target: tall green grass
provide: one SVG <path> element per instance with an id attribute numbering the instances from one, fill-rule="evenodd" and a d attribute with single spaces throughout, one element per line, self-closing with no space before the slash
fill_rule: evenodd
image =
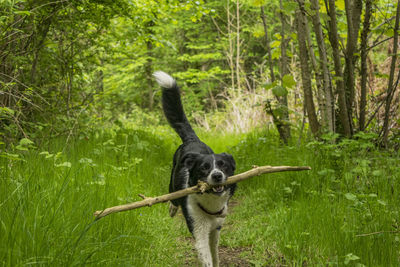
<path id="1" fill-rule="evenodd" d="M 228 219 L 228 223 L 233 225 L 232 230 L 226 232 L 223 244 L 230 246 L 239 246 L 248 247 L 251 252 L 246 254 L 256 266 L 275 265 L 287 265 L 296 266 L 300 265 L 359 266 L 400 266 L 400 159 L 398 155 L 378 151 L 374 148 L 368 135 L 360 134 L 357 141 L 343 140 L 333 145 L 328 138 L 327 142 L 315 142 L 297 147 L 280 147 L 272 136 L 258 134 L 250 136 L 234 149 L 240 171 L 251 164 L 262 165 L 307 165 L 312 167 L 312 171 L 274 174 L 249 180 L 240 184 L 239 193 L 240 204 Z"/>
<path id="2" fill-rule="evenodd" d="M 165 193 L 169 182 L 170 167 L 173 150 L 171 141 L 167 142 L 158 136 L 143 132 L 116 131 L 111 134 L 94 135 L 74 142 L 61 154 L 56 154 L 63 149 L 65 140 L 58 140 L 47 146 L 43 154 L 41 149 L 23 153 L 20 160 L 1 160 L 0 199 L 0 265 L 9 266 L 34 265 L 69 266 L 91 264 L 142 266 L 152 266 L 175 265 L 179 260 L 181 250 L 173 250 L 177 245 L 176 239 L 184 233 L 179 224 L 169 218 L 166 205 L 161 205 L 121 214 L 116 214 L 95 222 L 92 212 L 106 207 L 138 200 L 137 194 L 142 193 L 150 196 Z"/>
<path id="3" fill-rule="evenodd" d="M 186 237 L 190 236 L 182 218 L 169 218 L 166 204 L 111 215 L 94 222 L 93 212 L 103 208 L 138 200 L 137 193 L 153 196 L 167 193 L 172 156 L 180 141 L 172 131 L 162 128 L 139 130 L 107 130 L 77 139 L 66 145 L 64 139 L 54 140 L 49 144 L 12 154 L 3 153 L 0 162 L 0 266 L 71 266 L 94 265 L 117 266 L 181 266 L 195 256 Z M 200 132 L 200 137 L 218 153 L 225 151 L 234 154 L 239 172 L 247 170 L 253 165 L 310 165 L 313 171 L 270 174 L 240 183 L 234 201 L 239 203 L 232 210 L 222 231 L 221 245 L 236 248 L 244 248 L 241 257 L 256 266 L 275 265 L 328 265 L 337 266 L 362 264 L 368 266 L 399 266 L 399 217 L 400 161 L 398 156 L 380 152 L 370 146 L 368 138 L 361 136 L 359 141 L 346 141 L 336 145 L 329 142 L 315 142 L 308 145 L 285 147 L 279 145 L 276 135 L 260 132 L 247 135 L 221 135 Z"/>

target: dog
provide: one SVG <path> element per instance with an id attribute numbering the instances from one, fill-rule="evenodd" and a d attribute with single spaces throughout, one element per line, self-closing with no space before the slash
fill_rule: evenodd
<path id="1" fill-rule="evenodd" d="M 221 228 L 227 214 L 228 202 L 233 195 L 236 189 L 236 184 L 222 186 L 229 176 L 233 176 L 236 166 L 235 161 L 232 155 L 225 153 L 215 154 L 211 148 L 201 141 L 192 128 L 184 112 L 180 95 L 180 90 L 174 78 L 162 71 L 158 71 L 153 74 L 158 84 L 162 87 L 162 104 L 164 113 L 169 123 L 181 138 L 182 142 L 174 154 L 171 178 L 169 186 L 169 193 L 173 192 L 193 186 L 197 185 L 199 181 L 205 182 L 215 187 L 203 193 L 193 194 L 171 201 L 169 211 L 171 217 L 174 217 L 180 206 L 184 216 L 187 226 L 195 240 L 195 246 L 201 266 L 214 267 L 219 266 L 218 247 Z"/>

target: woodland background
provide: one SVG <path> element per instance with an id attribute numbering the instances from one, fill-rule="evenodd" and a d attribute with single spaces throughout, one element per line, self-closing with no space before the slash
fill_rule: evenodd
<path id="1" fill-rule="evenodd" d="M 234 155 L 240 173 L 254 165 L 310 165 L 313 169 L 307 174 L 277 174 L 268 178 L 256 178 L 242 184 L 233 202 L 235 207 L 222 234 L 222 265 L 248 266 L 317 265 L 398 266 L 400 259 L 400 159 L 398 153 L 400 145 L 399 35 L 400 1 L 390 0 L 226 0 L 222 1 L 132 0 L 0 0 L 0 241 L 0 263 L 5 266 L 40 265 L 60 266 L 94 264 L 145 266 L 192 266 L 195 258 L 183 221 L 178 224 L 167 216 L 166 207 L 160 206 L 111 217 L 97 222 L 93 221 L 92 212 L 105 207 L 136 200 L 135 194 L 158 195 L 166 193 L 172 155 L 180 141 L 167 124 L 161 110 L 159 89 L 151 75 L 154 71 L 163 70 L 176 78 L 181 88 L 185 111 L 200 137 L 217 152 L 228 152 Z"/>
<path id="2" fill-rule="evenodd" d="M 218 125 L 222 130 L 243 132 L 255 127 L 265 127 L 272 119 L 284 142 L 288 143 L 292 130 L 303 133 L 309 129 L 315 137 L 330 132 L 349 137 L 360 131 L 375 132 L 379 137 L 377 141 L 387 147 L 389 139 L 397 144 L 399 133 L 399 96 L 398 92 L 399 68 L 396 62 L 398 47 L 398 14 L 396 1 L 260 1 L 120 1 L 2 1 L 1 13 L 0 66 L 1 95 L 0 101 L 2 138 L 7 144 L 22 138 L 47 138 L 68 134 L 84 133 L 97 124 L 115 123 L 123 116 L 136 116 L 139 121 L 143 112 L 159 121 L 160 95 L 151 75 L 156 70 L 162 69 L 175 76 L 183 88 L 184 100 L 191 119 L 208 129 Z"/>

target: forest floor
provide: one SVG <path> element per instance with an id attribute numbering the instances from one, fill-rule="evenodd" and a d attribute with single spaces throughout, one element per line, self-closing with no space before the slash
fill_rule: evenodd
<path id="1" fill-rule="evenodd" d="M 21 142 L 18 150 L 0 152 L 0 266 L 161 266 L 192 266 L 197 262 L 191 236 L 182 218 L 170 218 L 166 204 L 111 215 L 94 222 L 93 212 L 99 209 L 138 200 L 137 193 L 155 197 L 166 193 L 169 181 L 172 155 L 180 142 L 169 128 L 140 130 L 119 128 L 101 131 L 74 139 L 67 144 L 64 138 L 37 147 L 26 141 Z M 248 170 L 253 165 L 273 165 L 312 166 L 312 171 L 278 173 L 260 176 L 241 182 L 231 202 L 230 212 L 221 231 L 220 254 L 222 266 L 294 266 L 305 265 L 344 266 L 400 266 L 400 156 L 393 151 L 380 151 L 374 147 L 369 134 L 359 134 L 355 140 L 334 140 L 326 135 L 324 140 L 286 146 L 281 146 L 275 133 L 255 132 L 245 135 L 225 135 L 199 132 L 200 138 L 218 153 L 227 152 L 235 157 L 238 173 Z"/>

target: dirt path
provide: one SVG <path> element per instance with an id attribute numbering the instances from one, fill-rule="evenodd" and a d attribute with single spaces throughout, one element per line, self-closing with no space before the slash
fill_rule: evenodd
<path id="1" fill-rule="evenodd" d="M 219 247 L 220 267 L 250 267 L 251 265 L 247 260 L 243 259 L 240 255 L 242 252 L 249 251 L 249 248 L 230 248 L 222 246 Z M 187 267 L 192 266 L 197 266 L 197 258 L 195 249 L 194 248 L 190 251 L 186 251 L 186 260 L 183 266 Z M 191 243 L 195 242 L 191 239 Z"/>
<path id="2" fill-rule="evenodd" d="M 220 267 L 248 267 L 252 265 L 245 259 L 241 257 L 241 253 L 251 250 L 247 247 L 240 247 L 232 248 L 224 246 L 219 246 Z M 194 248 L 194 239 L 191 237 L 178 240 L 178 242 L 189 242 L 192 249 L 189 251 L 185 251 L 186 258 L 185 262 L 183 266 L 187 267 L 192 266 L 197 266 L 197 257 L 196 252 Z M 234 212 L 234 208 L 240 203 L 234 200 L 229 202 L 229 210 L 231 214 Z M 184 220 L 183 216 L 179 210 L 178 217 Z"/>

